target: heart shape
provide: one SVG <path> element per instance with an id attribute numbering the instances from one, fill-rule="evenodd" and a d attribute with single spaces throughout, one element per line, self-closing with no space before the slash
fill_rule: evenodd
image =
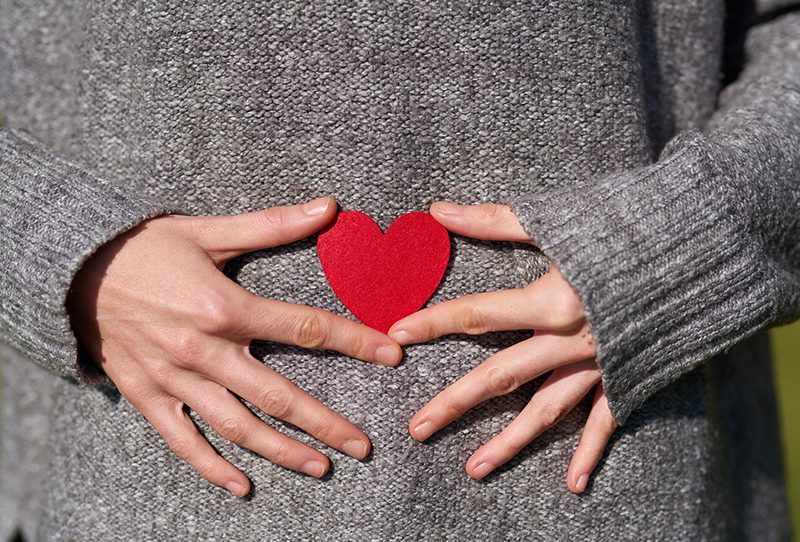
<path id="1" fill-rule="evenodd" d="M 323 270 L 334 292 L 348 309 L 364 324 L 386 333 L 393 323 L 421 308 L 434 292 L 441 281 L 450 258 L 450 239 L 448 231 L 427 213 L 413 212 L 400 216 L 388 228 L 385 234 L 368 215 L 355 211 L 341 211 L 337 216 L 333 224 L 317 237 L 317 250 Z"/>

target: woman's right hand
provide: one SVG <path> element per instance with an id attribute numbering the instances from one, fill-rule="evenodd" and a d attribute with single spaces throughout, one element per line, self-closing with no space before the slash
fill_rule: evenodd
<path id="1" fill-rule="evenodd" d="M 361 460 L 370 453 L 370 439 L 357 427 L 250 354 L 249 345 L 255 339 L 337 351 L 348 356 L 392 366 L 398 364 L 403 354 L 398 344 L 381 332 L 320 309 L 259 297 L 233 282 L 222 271 L 226 262 L 242 253 L 289 243 L 311 235 L 330 223 L 336 214 L 336 202 L 328 196 L 302 205 L 269 208 L 265 210 L 231 216 L 203 216 L 165 215 L 150 219 L 102 246 L 76 274 L 67 303 L 75 334 L 124 397 L 148 419 L 176 454 L 190 464 L 205 479 L 243 497 L 250 491 L 250 482 L 243 473 L 215 452 L 197 429 L 184 407 L 194 410 L 223 437 L 285 467 L 319 477 L 328 470 L 329 460 L 323 453 L 270 427 L 248 410 L 236 396 L 241 397 L 265 413 L 295 425 L 332 447 Z"/>

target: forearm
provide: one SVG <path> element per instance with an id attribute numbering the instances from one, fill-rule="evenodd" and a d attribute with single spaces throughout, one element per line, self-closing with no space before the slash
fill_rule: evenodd
<path id="1" fill-rule="evenodd" d="M 684 130 L 669 141 L 656 163 L 634 170 L 618 172 L 509 202 L 528 232 L 547 256 L 554 260 L 585 303 L 587 320 L 598 343 L 598 358 L 610 407 L 620 424 L 651 395 L 707 359 L 765 327 L 796 319 L 800 311 L 800 232 L 798 228 L 800 181 L 800 95 L 797 91 L 800 53 L 800 14 L 789 14 L 750 32 L 747 43 L 748 67 L 722 95 L 722 105 L 703 130 Z"/>
<path id="2" fill-rule="evenodd" d="M 720 98 L 720 108 L 704 129 L 708 144 L 725 157 L 728 177 L 721 184 L 735 209 L 740 212 L 741 228 L 751 237 L 774 293 L 773 324 L 790 322 L 800 317 L 800 188 L 800 12 L 793 12 L 751 29 L 748 34 L 747 49 L 749 61 L 737 80 L 722 91 Z"/>
<path id="3" fill-rule="evenodd" d="M 3 127 L 0 131 L 0 210 L 0 290 L 3 300 L 0 316 L 0 339 L 56 374 L 81 379 L 85 377 L 78 363 L 77 345 L 65 309 L 65 299 L 74 275 L 85 260 L 103 243 L 145 219 L 169 211 L 156 202 L 115 185 L 57 154 L 23 130 Z"/>

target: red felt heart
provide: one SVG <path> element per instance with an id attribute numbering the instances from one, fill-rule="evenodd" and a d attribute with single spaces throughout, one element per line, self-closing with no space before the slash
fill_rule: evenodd
<path id="1" fill-rule="evenodd" d="M 390 225 L 385 234 L 368 215 L 355 211 L 341 211 L 329 228 L 318 236 L 317 249 L 323 270 L 334 292 L 349 310 L 365 324 L 384 333 L 398 320 L 420 309 L 434 292 L 443 277 L 450 255 L 450 239 L 447 230 L 426 213 L 414 212 L 400 216 Z"/>

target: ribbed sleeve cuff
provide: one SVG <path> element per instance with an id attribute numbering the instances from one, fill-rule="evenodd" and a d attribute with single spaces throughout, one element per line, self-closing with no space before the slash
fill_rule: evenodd
<path id="1" fill-rule="evenodd" d="M 633 170 L 614 173 L 507 202 L 543 253 L 556 263 L 585 305 L 587 321 L 597 344 L 597 358 L 612 413 L 620 425 L 651 395 L 707 359 L 767 324 L 773 311 L 768 296 L 770 278 L 758 258 L 759 250 L 724 176 L 726 159 L 699 131 L 685 130 L 670 141 L 655 164 Z"/>
<path id="2" fill-rule="evenodd" d="M 2 292 L 1 328 L 2 340 L 33 360 L 58 375 L 72 378 L 84 384 L 97 384 L 108 381 L 79 358 L 77 341 L 71 328 L 65 303 L 72 279 L 84 261 L 104 243 L 148 218 L 176 211 L 97 176 L 53 151 L 25 130 L 16 128 L 1 128 L 0 133 L 0 179 L 2 210 L 0 221 L 0 249 L 1 253 L 0 288 Z"/>

